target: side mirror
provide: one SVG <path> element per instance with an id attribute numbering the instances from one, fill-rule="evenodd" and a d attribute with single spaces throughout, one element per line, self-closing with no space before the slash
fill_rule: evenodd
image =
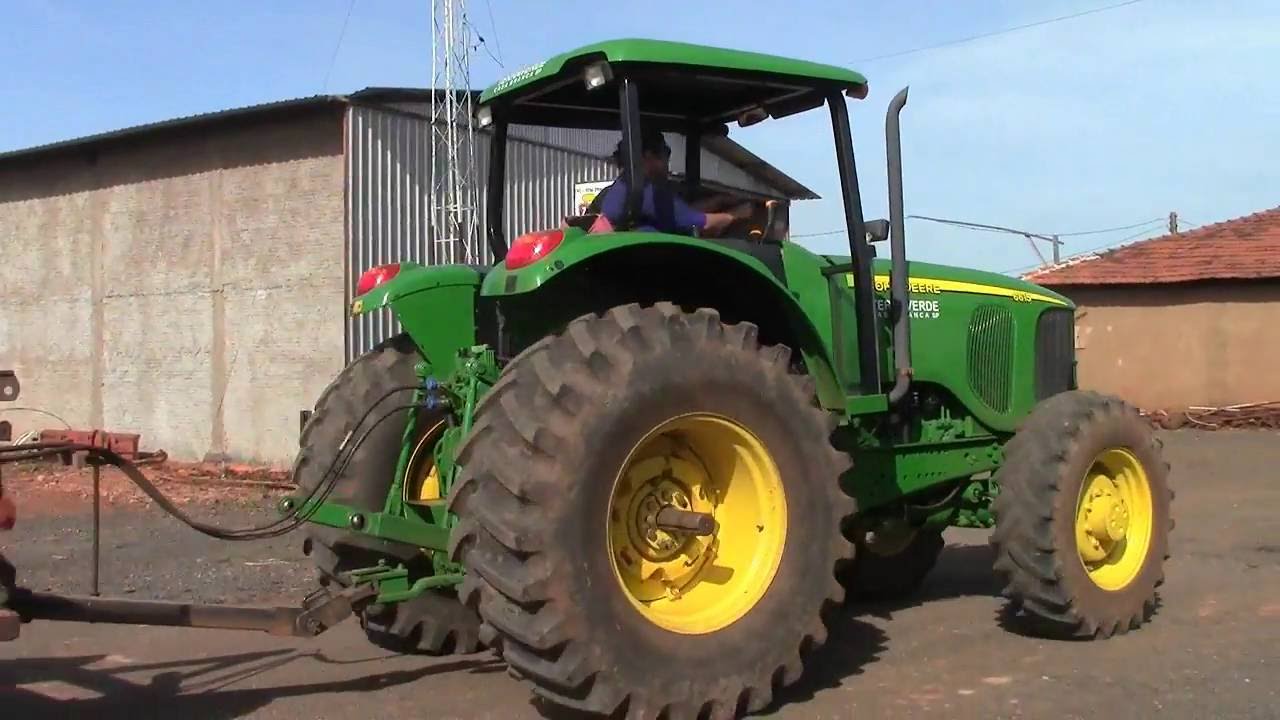
<path id="1" fill-rule="evenodd" d="M 864 227 L 867 237 L 867 243 L 873 243 L 882 242 L 889 239 L 890 229 L 889 221 L 884 218 L 865 222 Z"/>

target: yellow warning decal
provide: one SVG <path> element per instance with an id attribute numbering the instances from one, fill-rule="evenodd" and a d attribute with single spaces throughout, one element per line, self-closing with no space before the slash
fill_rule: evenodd
<path id="1" fill-rule="evenodd" d="M 940 294 L 944 292 L 957 292 L 1007 297 L 1017 302 L 1029 302 L 1037 301 L 1064 306 L 1068 304 L 1057 298 L 1037 293 L 999 286 L 952 280 L 912 277 L 908 279 L 909 292 L 913 294 Z M 875 275 L 875 291 L 884 292 L 889 291 L 890 279 L 888 275 Z M 846 274 L 847 285 L 852 287 L 854 283 L 852 274 Z"/>

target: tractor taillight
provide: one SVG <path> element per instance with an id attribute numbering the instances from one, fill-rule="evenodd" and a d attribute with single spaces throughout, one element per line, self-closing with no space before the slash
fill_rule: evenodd
<path id="1" fill-rule="evenodd" d="M 356 288 L 356 295 L 363 295 L 395 277 L 400 269 L 400 264 L 388 264 L 373 267 L 367 270 L 360 276 Z"/>
<path id="2" fill-rule="evenodd" d="M 506 268 L 514 270 L 526 266 L 544 257 L 553 251 L 562 241 L 564 237 L 563 230 L 555 229 L 525 234 L 515 239 L 506 256 L 505 261 Z"/>

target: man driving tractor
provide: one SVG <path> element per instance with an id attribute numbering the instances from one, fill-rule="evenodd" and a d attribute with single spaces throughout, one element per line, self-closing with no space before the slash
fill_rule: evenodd
<path id="1" fill-rule="evenodd" d="M 645 129 L 641 137 L 642 167 L 646 183 L 637 229 L 682 234 L 695 230 L 701 235 L 710 236 L 719 235 L 735 221 L 746 220 L 752 216 L 752 209 L 749 203 L 741 202 L 726 209 L 735 199 L 725 196 L 714 196 L 690 205 L 675 192 L 670 181 L 669 163 L 671 150 L 660 131 Z M 591 211 L 599 213 L 601 217 L 591 229 L 595 232 L 604 231 L 623 222 L 626 211 L 627 184 L 620 175 L 612 184 L 597 196 Z M 620 140 L 612 158 L 620 169 L 623 165 L 625 152 Z"/>

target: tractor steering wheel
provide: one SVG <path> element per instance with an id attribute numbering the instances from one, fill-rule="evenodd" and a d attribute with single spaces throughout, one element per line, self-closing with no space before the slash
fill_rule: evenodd
<path id="1" fill-rule="evenodd" d="M 777 200 L 770 199 L 765 201 L 766 217 L 763 227 L 752 228 L 748 233 L 747 238 L 756 242 L 765 242 L 769 240 L 776 226 L 778 213 L 777 212 L 778 204 Z"/>

